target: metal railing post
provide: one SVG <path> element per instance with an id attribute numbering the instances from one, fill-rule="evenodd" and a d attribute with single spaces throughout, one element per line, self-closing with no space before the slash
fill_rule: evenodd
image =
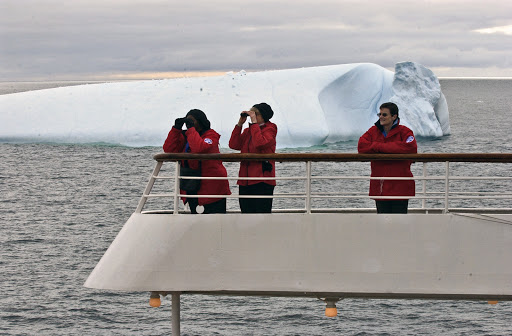
<path id="1" fill-rule="evenodd" d="M 448 213 L 449 203 L 449 161 L 446 161 L 445 164 L 445 207 L 443 211 L 443 213 Z"/>
<path id="2" fill-rule="evenodd" d="M 158 175 L 163 163 L 162 161 L 157 161 L 157 163 L 152 173 L 150 178 L 137 207 L 135 211 L 136 213 L 140 213 L 142 210 L 153 187 L 155 180 Z"/>
<path id="3" fill-rule="evenodd" d="M 428 213 L 428 211 L 426 209 L 426 184 L 427 166 L 427 162 L 423 162 L 423 179 L 422 183 L 423 193 L 422 206 L 422 210 L 426 212 L 424 213 Z"/>
<path id="4" fill-rule="evenodd" d="M 175 176 L 174 195 L 174 203 L 173 214 L 178 214 L 179 210 L 179 199 L 178 195 L 180 194 L 180 186 L 179 182 L 180 170 L 180 162 L 176 160 Z"/>
<path id="5" fill-rule="evenodd" d="M 306 191 L 306 213 L 310 214 L 311 212 L 311 161 L 306 161 Z"/>

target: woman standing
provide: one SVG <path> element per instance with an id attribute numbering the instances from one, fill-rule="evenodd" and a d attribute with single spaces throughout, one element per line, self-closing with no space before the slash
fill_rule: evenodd
<path id="1" fill-rule="evenodd" d="M 238 122 L 233 129 L 229 143 L 231 149 L 239 150 L 243 153 L 258 153 L 262 154 L 275 153 L 276 145 L 277 126 L 273 123 L 269 121 L 272 117 L 274 113 L 271 107 L 265 103 L 255 104 L 249 111 L 242 111 Z M 242 161 L 240 165 L 239 177 L 261 177 L 261 180 L 239 180 L 238 182 L 240 195 L 267 195 L 272 196 L 276 184 L 276 180 L 265 180 L 264 177 L 275 177 L 275 161 Z M 242 213 L 271 213 L 273 197 L 267 198 L 239 198 L 240 206 Z M 242 127 L 249 116 L 250 120 L 249 127 L 242 131 Z"/>
<path id="2" fill-rule="evenodd" d="M 399 110 L 396 104 L 390 102 L 380 105 L 379 120 L 358 140 L 358 153 L 377 153 L 402 154 L 417 153 L 417 144 L 413 132 L 407 127 L 399 124 Z M 371 180 L 369 196 L 415 196 L 415 184 L 414 180 Z M 414 177 L 410 169 L 411 164 L 410 160 L 377 160 L 371 162 L 371 177 Z M 376 199 L 377 213 L 407 213 L 408 209 L 408 199 Z"/>
<path id="3" fill-rule="evenodd" d="M 220 136 L 217 132 L 210 128 L 210 123 L 203 111 L 196 109 L 191 109 L 184 118 L 177 118 L 174 125 L 170 131 L 163 147 L 164 152 L 169 153 L 183 152 L 192 153 L 220 153 L 219 148 L 219 140 Z M 188 203 L 192 214 L 194 214 L 202 212 L 206 214 L 213 213 L 226 213 L 226 198 L 183 198 L 184 203 Z M 188 166 L 193 169 L 201 169 L 201 177 L 227 177 L 227 172 L 221 161 L 217 160 L 185 160 L 181 162 L 181 167 Z M 199 191 L 192 193 L 199 195 L 230 195 L 229 183 L 227 179 L 225 180 L 201 180 Z M 186 131 L 181 131 L 184 124 L 188 127 Z M 187 192 L 181 190 L 182 195 Z"/>

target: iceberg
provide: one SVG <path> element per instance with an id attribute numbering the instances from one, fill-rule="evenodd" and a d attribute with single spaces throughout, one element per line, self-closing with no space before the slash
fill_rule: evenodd
<path id="1" fill-rule="evenodd" d="M 176 118 L 184 116 L 191 108 L 198 108 L 206 113 L 214 129 L 221 134 L 221 146 L 226 149 L 231 132 L 239 117 L 239 113 L 257 103 L 265 102 L 271 105 L 275 113 L 272 121 L 278 125 L 277 143 L 279 148 L 305 147 L 348 140 L 357 139 L 376 121 L 379 105 L 389 100 L 399 105 L 401 122 L 412 129 L 417 136 L 439 137 L 450 133 L 449 114 L 448 107 L 436 76 L 430 70 L 415 62 L 396 63 L 395 73 L 376 64 L 366 63 L 348 64 L 272 71 L 227 73 L 221 76 L 91 84 L 17 93 L 0 96 L 0 142 L 15 142 L 110 143 L 131 146 L 161 146 Z"/>

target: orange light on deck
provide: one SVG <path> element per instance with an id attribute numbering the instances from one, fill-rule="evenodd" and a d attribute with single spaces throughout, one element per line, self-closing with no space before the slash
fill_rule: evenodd
<path id="1" fill-rule="evenodd" d="M 330 317 L 336 317 L 337 315 L 337 308 L 335 307 L 333 308 L 326 308 L 325 311 L 325 316 Z"/>
<path id="2" fill-rule="evenodd" d="M 330 317 L 336 317 L 337 315 L 337 313 L 336 302 L 340 299 L 336 298 L 327 298 L 324 300 L 326 303 L 325 316 Z"/>
<path id="3" fill-rule="evenodd" d="M 160 307 L 161 303 L 161 301 L 160 296 L 158 292 L 151 292 L 149 303 L 151 307 Z"/>

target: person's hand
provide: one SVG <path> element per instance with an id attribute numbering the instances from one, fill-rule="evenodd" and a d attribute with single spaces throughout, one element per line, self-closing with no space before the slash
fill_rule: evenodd
<path id="1" fill-rule="evenodd" d="M 257 123 L 256 113 L 255 111 L 251 109 L 251 110 L 245 112 L 249 115 L 250 119 L 251 117 L 251 122 L 253 123 Z"/>
<path id="2" fill-rule="evenodd" d="M 240 113 L 240 117 L 238 122 L 238 126 L 242 127 L 242 125 L 246 122 L 248 115 L 248 111 L 242 111 L 244 112 Z"/>
<path id="3" fill-rule="evenodd" d="M 186 118 L 185 117 L 185 122 L 187 129 L 189 129 L 193 127 L 194 127 L 194 121 L 190 119 Z"/>
<path id="4" fill-rule="evenodd" d="M 180 130 L 181 130 L 186 120 L 186 118 L 179 118 L 175 119 L 175 122 L 174 127 Z"/>

